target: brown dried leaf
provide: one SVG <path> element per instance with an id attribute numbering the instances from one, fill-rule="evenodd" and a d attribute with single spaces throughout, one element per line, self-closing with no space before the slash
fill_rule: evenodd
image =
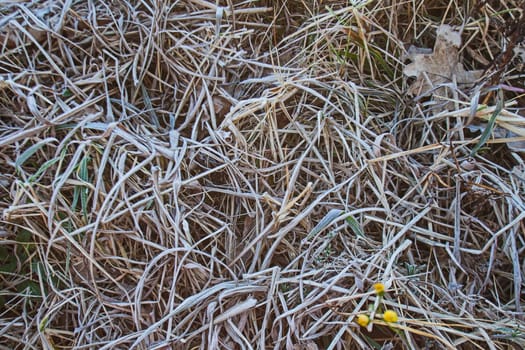
<path id="1" fill-rule="evenodd" d="M 410 48 L 406 57 L 413 62 L 406 65 L 403 71 L 406 76 L 417 78 L 410 86 L 408 92 L 413 96 L 418 96 L 430 94 L 434 96 L 440 96 L 447 97 L 447 88 L 439 88 L 439 86 L 446 83 L 455 82 L 459 85 L 472 85 L 481 75 L 482 71 L 467 71 L 459 61 L 459 49 L 461 45 L 461 37 L 459 32 L 448 25 L 441 25 L 437 31 L 437 37 L 433 51 L 415 47 Z"/>

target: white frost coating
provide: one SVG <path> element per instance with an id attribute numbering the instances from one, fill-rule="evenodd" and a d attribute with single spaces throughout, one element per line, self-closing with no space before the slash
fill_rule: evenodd
<path id="1" fill-rule="evenodd" d="M 453 29 L 453 27 L 449 25 L 442 25 L 438 28 L 437 32 L 437 36 L 442 38 L 437 40 L 441 40 L 446 41 L 451 45 L 455 46 L 459 48 L 461 45 L 461 36 L 459 31 Z"/>

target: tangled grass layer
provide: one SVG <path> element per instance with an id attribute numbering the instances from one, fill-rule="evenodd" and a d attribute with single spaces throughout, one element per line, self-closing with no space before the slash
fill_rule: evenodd
<path id="1" fill-rule="evenodd" d="M 510 349 L 525 347 L 523 303 L 525 243 L 525 167 L 522 154 L 509 144 L 524 141 L 522 70 L 523 10 L 518 1 L 459 2 L 455 1 L 204 1 L 32 1 L 4 1 L 0 5 L 0 210 L 0 349 L 212 349 L 216 348 L 333 349 L 380 348 Z M 432 50 L 440 24 L 462 28 L 461 61 L 466 70 L 483 70 L 483 76 L 467 87 L 450 80 L 419 96 L 408 96 L 412 81 L 402 73 L 409 44 Z M 486 128 L 486 119 L 508 134 L 484 138 L 477 130 Z"/>

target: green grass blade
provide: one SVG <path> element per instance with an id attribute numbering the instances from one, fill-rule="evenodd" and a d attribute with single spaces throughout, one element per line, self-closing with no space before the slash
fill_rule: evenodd
<path id="1" fill-rule="evenodd" d="M 503 101 L 502 90 L 499 90 L 498 96 L 498 100 L 496 106 L 496 108 L 490 118 L 484 131 L 483 132 L 479 141 L 472 150 L 470 155 L 474 157 L 479 150 L 486 142 L 490 136 L 494 127 L 495 121 L 497 117 L 501 112 L 503 108 Z"/>
<path id="2" fill-rule="evenodd" d="M 81 208 L 84 217 L 87 221 L 88 215 L 88 199 L 89 187 L 85 186 L 78 186 L 80 194 Z M 86 155 L 81 161 L 79 165 L 79 178 L 84 182 L 88 183 L 89 179 L 88 170 L 88 164 L 90 160 L 90 157 Z"/>
<path id="3" fill-rule="evenodd" d="M 52 166 L 61 159 L 59 158 L 54 158 L 49 160 L 48 160 L 42 164 L 35 174 L 31 175 L 28 179 L 28 182 L 32 183 L 33 182 L 43 174 L 46 170 Z"/>
<path id="4" fill-rule="evenodd" d="M 325 228 L 333 223 L 335 219 L 336 219 L 341 216 L 342 212 L 342 210 L 336 209 L 331 209 L 320 221 L 312 230 L 308 236 L 307 239 L 309 239 L 315 236 Z"/>
<path id="5" fill-rule="evenodd" d="M 346 222 L 350 227 L 356 236 L 365 237 L 365 235 L 359 224 L 356 219 L 352 216 L 350 216 L 346 218 Z"/>
<path id="6" fill-rule="evenodd" d="M 16 160 L 15 163 L 17 170 L 21 170 L 21 166 L 33 155 L 39 150 L 47 144 L 51 142 L 58 141 L 54 138 L 47 138 L 43 140 L 42 140 L 26 149 Z"/>

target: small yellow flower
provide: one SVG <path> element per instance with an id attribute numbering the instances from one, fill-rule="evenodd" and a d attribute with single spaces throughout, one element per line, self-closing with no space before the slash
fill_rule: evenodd
<path id="1" fill-rule="evenodd" d="M 364 314 L 361 314 L 357 316 L 357 320 L 356 321 L 360 326 L 365 327 L 369 324 L 370 320 L 368 316 Z"/>
<path id="2" fill-rule="evenodd" d="M 374 289 L 376 294 L 380 295 L 378 296 L 383 296 L 385 292 L 385 285 L 382 283 L 375 283 L 373 286 Z"/>
<path id="3" fill-rule="evenodd" d="M 394 323 L 398 321 L 398 316 L 396 312 L 391 310 L 386 310 L 383 315 L 383 319 L 387 322 L 392 323 Z"/>

